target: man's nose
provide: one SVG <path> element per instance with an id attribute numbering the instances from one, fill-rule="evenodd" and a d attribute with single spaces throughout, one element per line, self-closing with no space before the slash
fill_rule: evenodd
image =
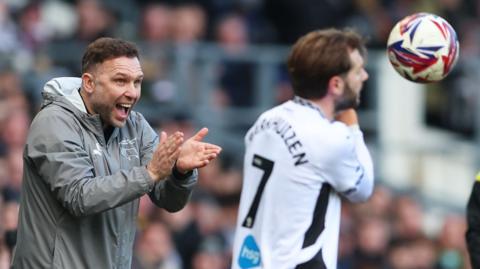
<path id="1" fill-rule="evenodd" d="M 126 92 L 125 91 L 125 96 L 131 99 L 133 99 L 135 100 L 139 98 L 140 93 L 140 89 L 136 88 L 134 84 L 132 83 L 128 88 Z"/>
<path id="2" fill-rule="evenodd" d="M 363 80 L 365 81 L 369 78 L 369 74 L 368 73 L 364 68 L 363 73 Z"/>

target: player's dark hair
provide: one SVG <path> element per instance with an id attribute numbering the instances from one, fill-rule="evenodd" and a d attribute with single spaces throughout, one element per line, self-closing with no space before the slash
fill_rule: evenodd
<path id="1" fill-rule="evenodd" d="M 82 58 L 82 64 L 81 69 L 83 73 L 90 71 L 95 65 L 102 63 L 107 60 L 120 57 L 125 56 L 129 58 L 139 58 L 139 53 L 136 45 L 130 42 L 124 40 L 113 38 L 106 37 L 102 37 L 89 44 Z"/>
<path id="2" fill-rule="evenodd" d="M 328 83 L 331 77 L 345 73 L 349 71 L 351 67 L 350 52 L 355 49 L 359 50 L 360 54 L 364 57 L 366 56 L 365 40 L 357 33 L 350 29 L 339 30 L 331 28 L 331 29 L 320 30 L 309 33 L 299 39 L 294 45 L 288 58 L 287 65 L 291 80 L 294 93 L 299 96 L 308 99 L 315 99 L 324 97 L 327 91 Z"/>

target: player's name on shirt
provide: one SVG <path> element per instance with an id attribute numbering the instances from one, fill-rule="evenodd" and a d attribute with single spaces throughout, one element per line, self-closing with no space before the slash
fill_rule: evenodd
<path id="1" fill-rule="evenodd" d="M 278 116 L 273 118 L 265 118 L 257 123 L 250 131 L 247 137 L 248 141 L 252 141 L 256 135 L 262 132 L 267 131 L 272 131 L 281 137 L 291 156 L 294 160 L 294 165 L 296 166 L 308 163 L 308 161 L 303 145 L 292 126 L 288 122 Z"/>

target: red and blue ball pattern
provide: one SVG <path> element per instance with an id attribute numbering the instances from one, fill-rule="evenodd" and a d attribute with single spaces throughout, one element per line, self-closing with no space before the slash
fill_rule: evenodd
<path id="1" fill-rule="evenodd" d="M 428 13 L 417 13 L 406 17 L 402 20 L 393 28 L 389 38 L 387 49 L 389 60 L 398 73 L 410 81 L 424 83 L 436 82 L 446 77 L 451 71 L 457 60 L 459 52 L 459 47 L 456 33 L 449 23 L 439 16 Z"/>

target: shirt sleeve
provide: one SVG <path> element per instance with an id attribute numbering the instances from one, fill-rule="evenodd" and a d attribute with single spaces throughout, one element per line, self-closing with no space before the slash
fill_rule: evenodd
<path id="1" fill-rule="evenodd" d="M 91 158 L 84 145 L 80 124 L 62 111 L 54 111 L 54 113 L 45 113 L 39 114 L 32 124 L 27 142 L 25 155 L 27 159 L 26 164 L 34 166 L 34 170 L 38 173 L 39 179 L 45 182 L 54 196 L 72 215 L 81 216 L 95 214 L 116 207 L 133 200 L 152 190 L 153 182 L 144 167 L 138 167 L 128 170 L 122 170 L 107 176 L 94 176 L 94 166 Z"/>
<path id="2" fill-rule="evenodd" d="M 352 202 L 359 202 L 364 201 L 370 197 L 373 191 L 374 183 L 374 179 L 373 166 L 370 154 L 364 142 L 363 134 L 358 127 L 347 127 L 341 123 L 334 127 L 339 131 L 332 136 L 332 140 L 325 143 L 326 149 L 324 155 L 325 164 L 321 169 L 323 176 L 334 189 Z"/>

